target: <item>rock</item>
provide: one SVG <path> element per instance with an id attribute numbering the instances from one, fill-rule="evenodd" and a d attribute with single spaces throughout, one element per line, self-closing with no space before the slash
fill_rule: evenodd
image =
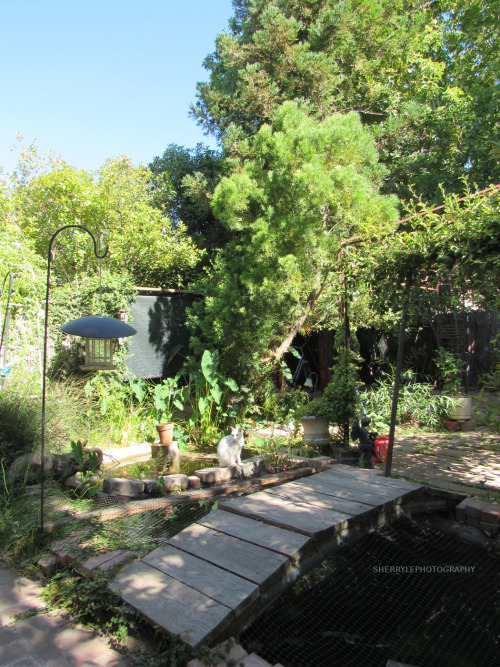
<path id="1" fill-rule="evenodd" d="M 167 492 L 171 492 L 177 489 L 186 489 L 189 487 L 189 483 L 188 476 L 183 474 L 175 474 L 171 475 L 168 475 L 161 478 L 165 489 Z"/>
<path id="2" fill-rule="evenodd" d="M 454 432 L 459 430 L 460 425 L 458 421 L 450 420 L 444 422 L 445 429 L 451 432 Z"/>
<path id="3" fill-rule="evenodd" d="M 67 478 L 64 483 L 64 486 L 69 489 L 73 490 L 77 490 L 81 485 L 82 484 L 82 480 L 75 476 L 74 476 Z"/>
<path id="4" fill-rule="evenodd" d="M 135 496 L 143 493 L 145 488 L 145 484 L 143 480 L 137 479 L 105 478 L 103 482 L 103 490 L 105 493 L 129 496 Z"/>
<path id="5" fill-rule="evenodd" d="M 82 472 L 82 468 L 76 460 L 72 453 L 65 453 L 61 454 L 46 454 L 44 457 L 44 477 L 59 480 L 64 480 L 73 476 L 78 472 Z M 41 453 L 31 453 L 22 455 L 14 460 L 9 473 L 10 479 L 15 481 L 20 480 L 31 482 L 37 482 L 41 480 Z M 84 460 L 83 470 L 89 470 L 89 453 L 97 453 L 97 468 L 101 465 L 103 458 L 103 454 L 101 449 L 97 447 L 83 448 Z"/>
<path id="6" fill-rule="evenodd" d="M 207 468 L 200 470 L 194 472 L 194 475 L 198 477 L 203 485 L 208 485 L 219 484 L 231 481 L 233 477 L 233 468 L 228 467 L 226 468 L 212 467 L 214 468 Z"/>
<path id="7" fill-rule="evenodd" d="M 258 477 L 265 469 L 265 462 L 261 456 L 256 456 L 242 461 L 243 474 L 244 478 L 253 476 Z"/>
<path id="8" fill-rule="evenodd" d="M 160 495 L 162 490 L 157 478 L 149 478 L 144 480 L 144 492 L 148 494 L 155 495 Z"/>
<path id="9" fill-rule="evenodd" d="M 475 431 L 478 426 L 478 422 L 474 420 L 470 419 L 472 420 L 467 420 L 460 423 L 460 430 L 463 432 L 468 432 Z"/>
<path id="10" fill-rule="evenodd" d="M 200 478 L 194 475 L 192 476 L 188 476 L 189 486 L 189 488 L 200 488 L 201 486 L 201 482 Z"/>

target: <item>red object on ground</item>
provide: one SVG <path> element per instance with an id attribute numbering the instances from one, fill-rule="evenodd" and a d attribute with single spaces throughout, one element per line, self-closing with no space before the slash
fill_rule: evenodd
<path id="1" fill-rule="evenodd" d="M 387 450 L 389 442 L 389 439 L 384 437 L 380 437 L 375 439 L 375 447 L 377 458 L 385 462 L 387 458 Z"/>

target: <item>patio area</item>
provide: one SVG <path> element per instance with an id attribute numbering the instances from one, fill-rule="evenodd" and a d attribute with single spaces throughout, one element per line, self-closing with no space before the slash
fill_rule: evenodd
<path id="1" fill-rule="evenodd" d="M 423 484 L 472 497 L 476 497 L 491 502 L 500 502 L 500 437 L 477 431 L 472 432 L 416 434 L 396 434 L 393 456 L 392 475 L 400 475 Z"/>

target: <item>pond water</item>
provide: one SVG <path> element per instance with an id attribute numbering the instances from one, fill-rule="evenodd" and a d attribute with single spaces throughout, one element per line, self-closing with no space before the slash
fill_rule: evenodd
<path id="1" fill-rule="evenodd" d="M 130 464 L 106 469 L 103 472 L 103 478 L 119 478 L 124 477 L 141 479 L 158 477 L 168 474 L 167 465 L 164 459 L 151 458 L 151 459 Z M 184 456 L 181 450 L 179 463 L 180 467 L 180 473 L 188 475 L 193 475 L 195 471 L 207 468 L 216 467 L 218 464 L 216 456 L 209 456 L 193 458 Z M 242 460 L 256 455 L 256 452 L 243 448 L 241 456 Z"/>

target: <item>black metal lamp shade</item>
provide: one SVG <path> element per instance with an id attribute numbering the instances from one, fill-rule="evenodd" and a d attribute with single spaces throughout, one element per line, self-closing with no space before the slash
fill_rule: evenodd
<path id="1" fill-rule="evenodd" d="M 96 316 L 89 316 L 72 321 L 62 326 L 62 332 L 86 338 L 85 355 L 85 364 L 80 368 L 85 371 L 102 370 L 111 370 L 117 368 L 113 362 L 113 344 L 112 339 L 122 339 L 137 333 L 133 327 L 118 319 L 98 315 Z"/>
<path id="2" fill-rule="evenodd" d="M 131 336 L 137 333 L 135 329 L 124 322 L 117 319 L 99 315 L 95 316 L 88 316 L 74 320 L 62 326 L 61 328 L 63 332 L 69 334 L 87 338 L 109 339 L 114 338 L 123 338 Z"/>

